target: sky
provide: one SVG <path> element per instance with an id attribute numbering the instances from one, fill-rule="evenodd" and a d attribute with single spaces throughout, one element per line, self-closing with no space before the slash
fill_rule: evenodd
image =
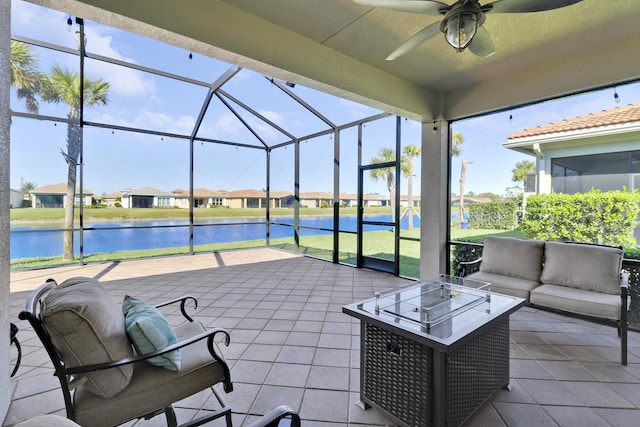
<path id="1" fill-rule="evenodd" d="M 93 60 L 86 59 L 87 78 L 101 78 L 110 83 L 108 106 L 85 108 L 85 121 L 109 124 L 112 128 L 85 127 L 83 160 L 84 168 L 83 186 L 97 195 L 108 194 L 127 188 L 153 187 L 166 191 L 189 188 L 189 149 L 186 140 L 118 130 L 118 125 L 185 135 L 191 135 L 208 88 Z M 467 160 L 466 192 L 505 194 L 507 187 L 512 187 L 511 172 L 518 161 L 531 158 L 502 147 L 509 133 L 552 122 L 640 101 L 640 84 L 617 87 L 621 102 L 616 105 L 611 89 L 453 123 L 451 128 L 465 137 L 461 155 L 452 160 L 452 192 L 456 193 L 461 161 Z M 88 52 L 183 76 L 210 84 L 233 65 L 193 53 L 190 60 L 188 51 L 85 20 Z M 13 117 L 11 133 L 11 188 L 20 189 L 23 182 L 32 182 L 40 186 L 65 182 L 67 167 L 60 153 L 65 144 L 67 124 Z M 214 190 L 265 189 L 266 155 L 264 150 L 206 143 L 194 145 L 194 186 Z M 326 129 L 326 125 L 291 99 L 262 75 L 245 69 L 240 72 L 222 89 L 298 138 Z M 79 26 L 65 24 L 70 16 L 18 0 L 12 0 L 12 36 L 31 38 L 76 49 L 75 32 Z M 333 135 L 326 135 L 301 142 L 300 192 L 333 191 Z M 297 85 L 291 90 L 335 124 L 344 124 L 380 113 L 375 109 Z M 259 146 L 259 142 L 218 99 L 214 98 L 199 131 L 198 136 Z M 381 148 L 392 148 L 395 143 L 395 116 L 365 125 L 363 129 L 363 163 L 378 155 Z M 357 130 L 349 129 L 340 134 L 341 192 L 354 194 L 357 189 Z M 294 191 L 293 146 L 271 151 L 271 191 Z M 55 64 L 77 70 L 79 56 L 33 47 L 41 69 L 46 72 Z M 225 98 L 269 145 L 287 141 L 288 137 L 252 117 L 230 100 Z M 411 120 L 401 119 L 402 145 L 421 145 L 420 124 Z M 66 118 L 68 106 L 40 103 L 40 114 Z M 369 181 L 364 192 L 387 193 L 384 182 Z M 25 111 L 12 91 L 12 110 Z M 414 195 L 420 191 L 418 178 L 414 183 Z M 420 161 L 417 157 L 415 170 L 420 171 Z M 401 190 L 406 195 L 406 179 Z"/>

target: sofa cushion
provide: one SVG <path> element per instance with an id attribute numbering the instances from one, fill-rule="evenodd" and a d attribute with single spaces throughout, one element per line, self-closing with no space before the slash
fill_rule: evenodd
<path id="1" fill-rule="evenodd" d="M 178 373 L 143 363 L 135 364 L 135 372 L 130 385 L 112 399 L 105 399 L 87 392 L 83 386 L 79 387 L 74 397 L 76 408 L 76 422 L 85 427 L 100 427 L 108 425 L 118 425 L 137 417 L 142 413 L 151 412 L 193 395 L 194 391 L 203 390 L 224 380 L 225 374 L 221 364 L 216 361 L 209 352 L 205 339 L 182 348 L 181 359 L 182 368 Z M 200 322 L 188 322 L 175 328 L 178 340 L 182 341 L 206 331 Z M 213 344 L 219 354 L 215 341 Z"/>
<path id="2" fill-rule="evenodd" d="M 122 304 L 122 311 L 125 316 L 126 331 L 137 353 L 143 355 L 158 350 L 177 343 L 177 337 L 166 318 L 153 306 L 146 304 L 143 300 L 126 295 Z M 181 356 L 179 349 L 148 359 L 147 362 L 155 366 L 159 366 L 174 371 L 179 371 L 181 366 L 180 362 Z"/>
<path id="3" fill-rule="evenodd" d="M 517 278 L 534 281 L 539 281 L 542 268 L 544 242 L 535 240 L 490 236 L 484 237 L 484 245 L 480 270 L 481 272 Z"/>
<path id="4" fill-rule="evenodd" d="M 494 274 L 481 271 L 466 276 L 471 279 L 490 283 L 490 288 L 491 292 L 499 293 L 521 298 L 528 300 L 530 291 L 540 285 L 541 282 Z"/>
<path id="5" fill-rule="evenodd" d="M 610 294 L 620 294 L 620 277 L 623 254 L 621 249 L 612 247 L 583 244 L 556 242 L 545 242 L 545 261 L 540 280 L 544 284 L 551 284 Z"/>
<path id="6" fill-rule="evenodd" d="M 133 351 L 125 329 L 124 317 L 119 306 L 105 288 L 96 279 L 77 277 L 65 281 L 45 295 L 42 304 L 40 316 L 51 339 L 65 365 L 71 367 L 110 362 L 133 356 Z M 91 392 L 106 398 L 112 397 L 129 385 L 134 368 L 130 365 L 85 374 L 81 379 L 86 381 L 84 385 Z"/>
<path id="7" fill-rule="evenodd" d="M 576 314 L 611 320 L 620 320 L 622 299 L 619 295 L 606 294 L 558 285 L 541 285 L 531 291 L 530 298 L 530 302 L 535 305 L 571 312 Z"/>

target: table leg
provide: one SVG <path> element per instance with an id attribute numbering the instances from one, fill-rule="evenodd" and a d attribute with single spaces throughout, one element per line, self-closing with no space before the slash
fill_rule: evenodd
<path id="1" fill-rule="evenodd" d="M 432 425 L 437 426 L 444 426 L 446 421 L 446 397 L 447 393 L 446 372 L 446 362 L 447 354 L 443 352 L 433 349 L 433 393 L 432 400 L 433 404 Z"/>
<path id="2" fill-rule="evenodd" d="M 366 410 L 370 408 L 371 406 L 363 401 L 361 400 L 360 400 L 356 402 L 356 406 L 360 407 L 361 409 Z"/>

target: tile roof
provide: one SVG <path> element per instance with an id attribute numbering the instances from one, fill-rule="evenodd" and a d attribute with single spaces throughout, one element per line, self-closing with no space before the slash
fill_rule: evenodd
<path id="1" fill-rule="evenodd" d="M 333 193 L 325 192 L 301 192 L 299 195 L 301 199 L 333 199 Z"/>
<path id="2" fill-rule="evenodd" d="M 158 189 L 154 187 L 147 186 L 142 188 L 137 189 L 133 189 L 129 188 L 123 189 L 123 192 L 126 192 L 136 196 L 174 196 L 174 194 Z"/>
<path id="3" fill-rule="evenodd" d="M 290 192 L 286 191 L 272 191 L 271 190 L 270 195 L 272 198 L 280 198 L 291 197 L 294 195 Z"/>
<path id="4" fill-rule="evenodd" d="M 195 197 L 222 197 L 226 194 L 218 192 L 205 188 L 195 188 L 193 191 Z M 177 196 L 175 197 L 180 197 L 185 198 L 189 197 L 189 190 L 176 189 L 171 192 Z"/>
<path id="5" fill-rule="evenodd" d="M 265 192 L 253 189 L 245 189 L 241 190 L 236 190 L 228 192 L 227 197 L 232 198 L 252 197 L 255 198 L 262 198 L 266 197 L 266 193 Z"/>
<path id="6" fill-rule="evenodd" d="M 45 185 L 31 191 L 31 193 L 36 194 L 66 194 L 67 187 L 67 183 L 66 182 L 62 183 Z M 84 195 L 93 195 L 94 193 L 90 190 L 86 188 L 83 188 Z M 76 187 L 76 193 L 79 195 L 80 191 L 79 187 Z"/>
<path id="7" fill-rule="evenodd" d="M 562 132 L 574 131 L 622 124 L 634 122 L 640 122 L 640 103 L 637 103 L 592 113 L 585 115 L 535 127 L 512 133 L 508 135 L 508 139 L 522 138 Z"/>

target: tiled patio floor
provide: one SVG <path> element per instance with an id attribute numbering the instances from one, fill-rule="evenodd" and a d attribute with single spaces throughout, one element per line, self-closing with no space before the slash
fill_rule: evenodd
<path id="1" fill-rule="evenodd" d="M 30 291 L 49 277 L 60 281 L 73 276 L 95 277 L 102 281 L 119 303 L 125 294 L 138 296 L 153 303 L 189 293 L 200 301 L 195 317 L 206 325 L 224 327 L 231 333 L 232 344 L 223 350 L 230 364 L 235 390 L 226 397 L 234 412 L 234 426 L 242 426 L 277 405 L 286 404 L 300 411 L 304 427 L 369 426 L 393 425 L 375 409 L 365 411 L 356 406 L 359 388 L 359 323 L 342 313 L 342 305 L 373 296 L 373 292 L 405 281 L 382 273 L 351 268 L 270 249 L 257 249 L 242 251 L 49 269 L 11 273 L 11 318 L 20 328 L 19 337 L 24 353 L 21 368 L 11 382 L 13 399 L 4 427 L 43 413 L 64 414 L 62 395 L 45 352 L 26 322 L 16 319 Z M 526 307 L 511 315 L 511 392 L 499 391 L 466 422 L 464 426 L 633 426 L 640 420 L 640 335 L 630 332 L 629 365 L 623 368 L 619 363 L 619 342 L 615 329 Z M 211 407 L 211 400 L 203 394 L 181 402 L 176 409 L 179 422 Z M 157 417 L 149 421 L 131 422 L 137 426 L 164 426 L 164 418 Z M 170 320 L 178 321 L 178 316 L 169 315 Z"/>

